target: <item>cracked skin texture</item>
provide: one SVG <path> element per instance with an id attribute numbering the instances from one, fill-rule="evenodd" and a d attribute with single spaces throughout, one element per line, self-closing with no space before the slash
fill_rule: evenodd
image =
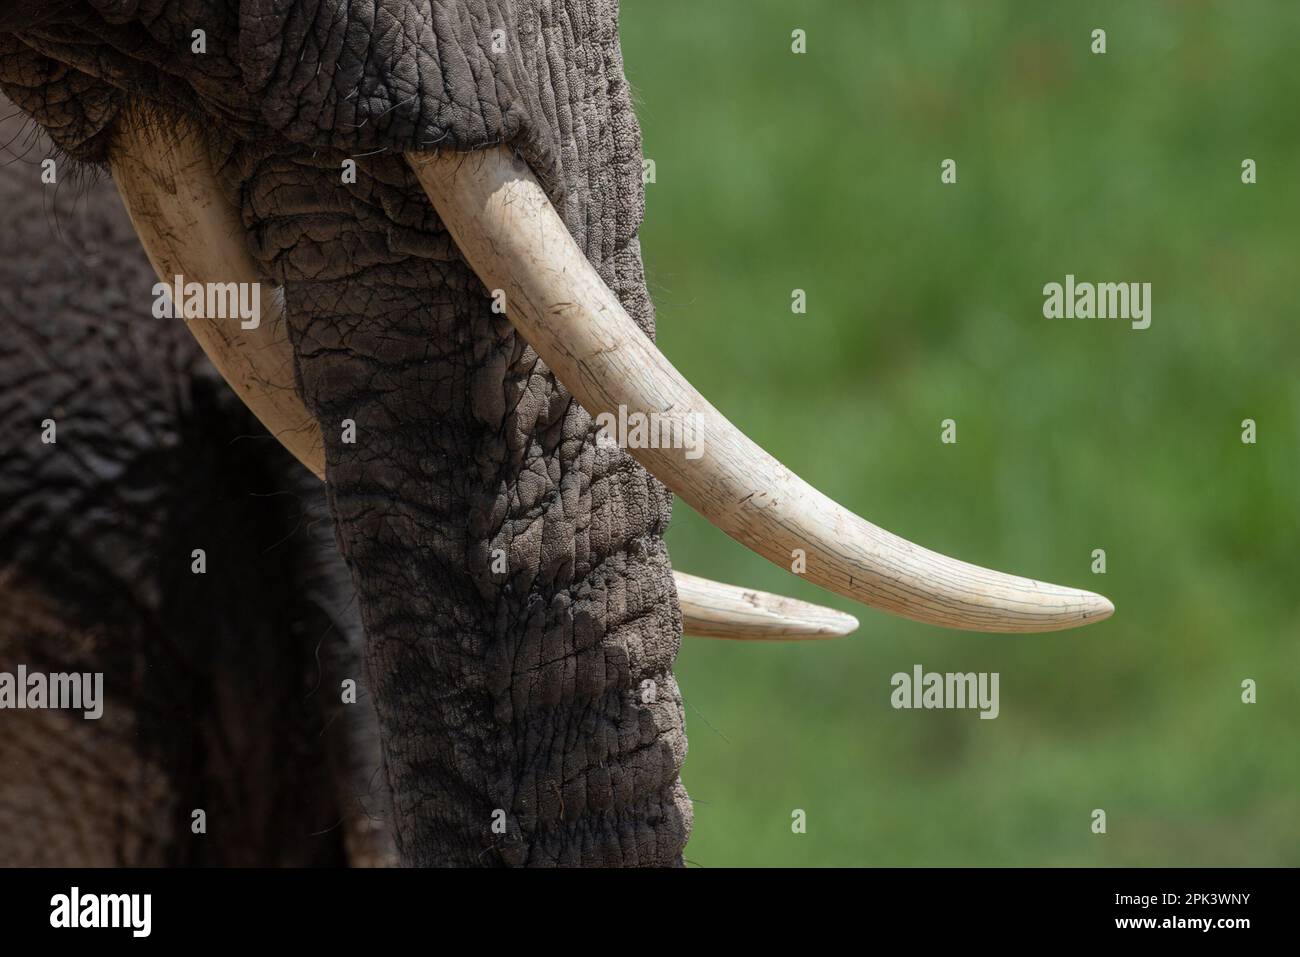
<path id="1" fill-rule="evenodd" d="M 102 163 L 125 104 L 147 103 L 156 122 L 199 121 L 231 200 L 239 205 L 254 257 L 285 292 L 300 389 L 325 436 L 328 498 L 338 541 L 357 588 L 401 860 L 414 865 L 680 865 L 692 813 L 678 774 L 686 749 L 682 701 L 671 670 L 682 628 L 663 537 L 672 496 L 623 452 L 598 449 L 591 420 L 515 332 L 456 250 L 399 154 L 421 148 L 471 149 L 507 142 L 536 170 L 579 245 L 648 336 L 654 324 L 636 237 L 643 211 L 640 136 L 622 69 L 614 0 L 414 0 L 227 3 L 83 0 L 37 23 L 14 13 L 0 40 L 0 84 L 73 158 Z M 205 24 L 208 53 L 189 53 L 192 25 Z M 340 164 L 356 157 L 357 183 L 341 183 Z M 355 422 L 356 442 L 343 442 L 345 418 Z"/>

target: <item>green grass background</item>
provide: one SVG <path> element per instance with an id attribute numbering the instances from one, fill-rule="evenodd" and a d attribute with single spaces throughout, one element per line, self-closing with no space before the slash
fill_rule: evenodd
<path id="1" fill-rule="evenodd" d="M 837 643 L 756 645 L 686 639 L 678 665 L 691 745 L 683 774 L 697 815 L 686 858 L 698 865 L 1300 865 L 1300 760 L 1297 682 L 1300 389 L 1296 284 L 1300 249 L 1300 3 L 783 2 L 779 0 L 624 0 L 621 29 L 626 65 L 657 182 L 648 186 L 643 245 L 664 351 L 740 427 L 819 488 L 875 522 L 925 545 L 983 565 L 1104 592 L 1117 604 L 1113 620 L 1077 632 L 1003 637 L 944 631 L 872 611 L 823 591 L 743 550 L 679 502 L 668 538 L 678 568 L 853 610 L 863 627 Z M 888 678 L 918 663 L 936 671 L 1000 671 L 1001 717 L 981 722 L 973 712 L 893 711 Z M 1152 282 L 1153 326 L 1140 332 L 1121 322 L 1044 320 L 1042 286 L 1070 272 L 1082 280 Z M 940 185 L 940 160 L 958 160 L 958 184 Z M 940 421 L 958 421 L 957 445 L 939 443 Z M 808 290 L 808 314 L 790 314 L 793 288 Z M 1089 52 L 1092 28 L 1107 29 L 1108 53 Z M 1244 157 L 1258 161 L 1258 185 L 1240 183 Z M 1240 703 L 1240 681 L 1258 681 L 1258 704 Z M 1091 574 L 1091 549 L 1107 550 L 1108 574 Z M 1091 809 L 1107 810 L 1108 834 L 1091 834 Z M 807 30 L 808 53 L 789 52 L 793 28 Z M 1244 417 L 1258 421 L 1258 444 L 1240 442 Z M 792 809 L 807 811 L 807 834 L 791 833 Z"/>

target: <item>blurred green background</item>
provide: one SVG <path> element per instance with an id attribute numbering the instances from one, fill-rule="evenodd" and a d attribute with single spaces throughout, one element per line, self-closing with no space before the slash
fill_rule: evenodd
<path id="1" fill-rule="evenodd" d="M 684 773 L 697 818 L 686 858 L 697 865 L 1300 865 L 1300 700 L 1297 677 L 1300 388 L 1296 287 L 1300 200 L 1300 3 L 1067 3 L 624 0 L 621 28 L 626 67 L 658 181 L 648 186 L 643 247 L 665 352 L 739 426 L 816 486 L 878 524 L 945 553 L 1011 572 L 1102 591 L 1118 606 L 1113 620 L 1077 632 L 1003 637 L 944 631 L 854 606 L 752 556 L 679 502 L 668 538 L 677 568 L 848 609 L 863 621 L 858 634 L 835 643 L 760 645 L 687 639 L 678 664 L 691 745 Z M 893 711 L 889 676 L 919 663 L 931 671 L 999 671 L 1002 715 L 990 722 L 969 711 Z M 1043 319 L 1043 285 L 1069 273 L 1082 280 L 1152 282 L 1153 323 L 1145 332 L 1118 321 Z M 940 185 L 942 159 L 958 160 L 958 184 Z M 956 419 L 958 443 L 940 444 L 940 420 Z M 1258 681 L 1258 704 L 1240 703 L 1242 679 Z M 808 314 L 791 315 L 792 289 L 807 290 Z M 1091 834 L 1091 809 L 1106 809 L 1108 834 Z M 1106 28 L 1108 53 L 1092 55 L 1090 32 Z M 1240 421 L 1257 420 L 1258 444 L 1242 444 Z M 1241 161 L 1257 160 L 1258 184 L 1241 184 Z M 1092 549 L 1106 549 L 1108 573 L 1091 574 Z M 792 29 L 807 31 L 807 54 L 790 53 Z M 790 832 L 794 808 L 807 811 L 807 834 Z"/>

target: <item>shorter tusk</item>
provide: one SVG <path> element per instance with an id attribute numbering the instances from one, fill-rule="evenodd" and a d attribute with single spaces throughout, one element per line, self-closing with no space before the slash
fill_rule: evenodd
<path id="1" fill-rule="evenodd" d="M 260 283 L 260 273 L 243 240 L 245 230 L 237 211 L 221 192 L 198 130 L 189 127 L 178 131 L 129 116 L 119 123 L 110 153 L 111 172 L 142 245 L 161 282 L 170 288 L 178 274 L 188 283 Z M 293 357 L 284 322 L 281 290 L 267 285 L 268 295 L 259 295 L 261 314 L 256 328 L 244 329 L 235 319 L 189 318 L 185 323 L 219 373 L 273 436 L 318 477 L 324 478 L 323 446 L 318 424 L 297 395 Z"/>
<path id="2" fill-rule="evenodd" d="M 684 620 L 684 632 L 693 636 L 725 639 L 786 641 L 835 638 L 850 634 L 860 626 L 858 620 L 851 615 L 832 609 L 786 597 L 711 581 L 681 572 L 674 572 L 678 598 Z"/>

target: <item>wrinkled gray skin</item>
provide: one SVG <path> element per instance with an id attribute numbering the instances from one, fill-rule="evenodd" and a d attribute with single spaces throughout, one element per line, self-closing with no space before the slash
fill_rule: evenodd
<path id="1" fill-rule="evenodd" d="M 19 2 L 0 18 L 0 87 L 75 160 L 104 163 L 125 110 L 146 107 L 152 123 L 198 118 L 229 198 L 241 210 L 250 249 L 270 280 L 284 287 L 300 392 L 325 434 L 328 508 L 359 598 L 368 681 L 377 709 L 397 847 L 402 862 L 415 865 L 679 865 L 692 814 L 678 775 L 685 751 L 682 703 L 671 670 L 682 626 L 663 540 L 672 497 L 623 452 L 597 448 L 590 418 L 514 332 L 460 256 L 399 154 L 410 151 L 512 145 L 538 174 L 581 248 L 643 329 L 654 334 L 637 238 L 642 209 L 640 138 L 620 60 L 616 0 L 174 0 Z M 341 183 L 341 162 L 357 158 L 357 184 Z M 207 54 L 190 52 L 195 28 L 206 30 Z M 356 420 L 356 444 L 343 443 L 341 422 Z M 505 575 L 491 570 L 496 548 L 508 557 Z"/>
<path id="2" fill-rule="evenodd" d="M 0 866 L 93 866 L 383 864 L 392 862 L 375 716 L 368 697 L 344 706 L 340 682 L 361 677 L 361 630 L 352 592 L 325 513 L 323 489 L 253 418 L 215 372 L 181 322 L 140 322 L 139 291 L 154 279 L 112 182 L 64 183 L 59 190 L 32 188 L 32 174 L 52 144 L 0 97 L 1 201 L 6 226 L 0 233 L 0 651 L 0 671 L 105 672 L 102 718 L 55 710 L 0 711 Z M 207 553 L 207 574 L 192 574 L 190 552 L 197 546 Z M 38 441 L 44 419 L 55 421 L 56 443 Z M 193 810 L 207 814 L 207 834 L 193 835 Z"/>

